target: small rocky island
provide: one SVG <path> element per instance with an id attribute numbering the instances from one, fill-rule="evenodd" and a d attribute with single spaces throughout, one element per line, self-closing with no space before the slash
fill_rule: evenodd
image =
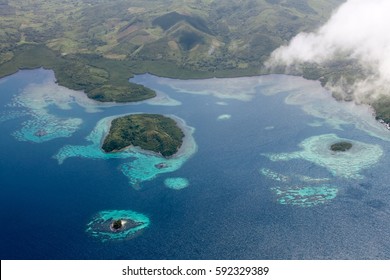
<path id="1" fill-rule="evenodd" d="M 352 147 L 352 143 L 342 141 L 344 142 L 339 142 L 335 143 L 330 146 L 330 150 L 334 151 L 335 152 L 344 152 L 351 149 Z"/>
<path id="2" fill-rule="evenodd" d="M 122 220 L 120 219 L 116 220 L 114 220 L 110 225 L 110 229 L 115 232 L 120 230 L 121 229 L 123 225 L 122 224 Z"/>
<path id="3" fill-rule="evenodd" d="M 174 120 L 165 116 L 156 114 L 134 114 L 115 119 L 112 121 L 110 130 L 103 143 L 102 148 L 105 152 L 112 152 L 119 151 L 129 146 L 137 146 L 145 150 L 152 151 L 160 154 L 165 157 L 173 156 L 178 151 L 182 144 L 184 136 L 183 131 L 179 128 Z"/>

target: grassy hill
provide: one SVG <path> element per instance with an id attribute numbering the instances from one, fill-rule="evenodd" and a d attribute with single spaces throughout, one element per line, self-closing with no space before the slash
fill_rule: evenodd
<path id="1" fill-rule="evenodd" d="M 173 119 L 161 115 L 151 114 L 137 114 L 121 117 L 113 120 L 108 134 L 104 140 L 102 148 L 105 152 L 115 152 L 120 150 L 129 146 L 137 146 L 145 150 L 153 151 L 167 157 L 174 155 L 179 149 L 183 141 L 184 134 Z"/>

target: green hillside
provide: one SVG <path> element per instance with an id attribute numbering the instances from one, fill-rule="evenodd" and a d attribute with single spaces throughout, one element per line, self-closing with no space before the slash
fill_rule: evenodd
<path id="1" fill-rule="evenodd" d="M 137 146 L 143 149 L 159 153 L 165 157 L 173 156 L 179 149 L 183 141 L 184 134 L 173 119 L 161 115 L 151 114 L 136 114 L 113 119 L 110 130 L 103 143 L 102 148 L 105 152 L 115 152 L 120 150 L 129 146 Z"/>
<path id="2" fill-rule="evenodd" d="M 73 89 L 85 90 L 89 97 L 103 101 L 136 101 L 153 97 L 154 93 L 148 89 L 126 82 L 133 74 L 149 72 L 157 75 L 181 78 L 225 77 L 262 74 L 263 63 L 274 49 L 287 42 L 300 31 L 310 31 L 315 29 L 328 19 L 332 10 L 344 1 L 340 0 L 293 0 L 244 0 L 240 1 L 218 0 L 186 0 L 182 1 L 166 0 L 119 0 L 115 1 L 107 0 L 0 0 L 0 76 L 13 73 L 21 68 L 31 68 L 43 66 L 54 70 L 59 83 Z"/>

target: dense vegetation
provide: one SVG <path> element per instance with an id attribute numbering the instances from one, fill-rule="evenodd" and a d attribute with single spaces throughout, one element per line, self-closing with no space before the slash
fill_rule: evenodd
<path id="1" fill-rule="evenodd" d="M 322 24 L 329 16 L 331 11 L 345 0 L 243 0 L 239 2 L 227 0 L 153 0 L 149 1 L 139 0 L 54 0 L 48 1 L 38 0 L 0 0 L 0 76 L 11 74 L 21 68 L 33 68 L 41 66 L 54 70 L 59 84 L 74 89 L 84 90 L 89 97 L 102 101 L 115 101 L 119 102 L 143 100 L 154 96 L 154 92 L 127 82 L 133 74 L 149 72 L 157 75 L 181 78 L 225 77 L 263 74 L 262 66 L 264 61 L 275 48 L 287 42 L 300 31 L 310 31 Z"/>
<path id="2" fill-rule="evenodd" d="M 330 149 L 333 151 L 338 152 L 344 152 L 352 148 L 352 144 L 348 142 L 338 142 L 336 143 L 331 145 Z"/>
<path id="3" fill-rule="evenodd" d="M 372 106 L 375 110 L 376 114 L 376 118 L 379 120 L 383 120 L 385 123 L 390 124 L 390 97 L 388 96 L 381 96 L 381 97 L 377 99 L 371 104 Z"/>
<path id="4" fill-rule="evenodd" d="M 102 148 L 105 152 L 111 152 L 120 150 L 131 145 L 134 146 L 138 146 L 143 149 L 160 153 L 165 157 L 171 156 L 176 153 L 182 144 L 182 140 L 184 135 L 180 128 L 177 125 L 175 121 L 165 116 L 153 114 L 138 114 L 134 115 L 130 115 L 118 118 L 112 121 L 110 130 L 103 143 Z"/>
<path id="5" fill-rule="evenodd" d="M 69 54 L 69 55 L 58 56 L 54 51 L 43 45 L 33 45 L 30 44 L 17 46 L 13 51 L 13 59 L 4 63 L 0 67 L 0 76 L 10 75 L 20 69 L 28 69 L 40 67 L 48 68 L 54 70 L 58 84 L 62 85 L 75 90 L 84 90 L 89 97 L 96 100 L 107 102 L 111 101 L 120 102 L 133 102 L 148 99 L 155 96 L 155 92 L 143 86 L 127 82 L 131 75 L 129 67 L 119 61 L 115 63 L 111 61 L 95 55 L 80 54 L 76 55 Z"/>

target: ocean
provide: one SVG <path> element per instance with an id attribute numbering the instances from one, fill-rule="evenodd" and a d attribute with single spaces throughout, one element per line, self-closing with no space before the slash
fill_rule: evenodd
<path id="1" fill-rule="evenodd" d="M 285 75 L 274 75 L 225 79 L 179 80 L 158 77 L 147 74 L 136 76 L 131 81 L 150 87 L 159 94 L 155 99 L 131 104 L 103 104 L 87 99 L 84 94 L 57 86 L 52 70 L 24 70 L 0 80 L 0 142 L 3 147 L 0 152 L 0 259 L 7 259 L 245 259 L 390 259 L 390 176 L 387 172 L 390 132 L 375 120 L 369 107 L 337 102 L 316 82 Z M 168 159 L 133 148 L 111 155 L 101 152 L 100 145 L 111 120 L 117 116 L 142 112 L 163 114 L 175 119 L 187 135 L 178 156 Z M 136 221 L 137 226 L 115 234 L 103 226 L 114 217 Z M 352 143 L 352 148 L 344 152 L 332 152 L 329 147 L 340 140 Z M 156 168 L 158 163 L 164 163 L 168 167 Z"/>

